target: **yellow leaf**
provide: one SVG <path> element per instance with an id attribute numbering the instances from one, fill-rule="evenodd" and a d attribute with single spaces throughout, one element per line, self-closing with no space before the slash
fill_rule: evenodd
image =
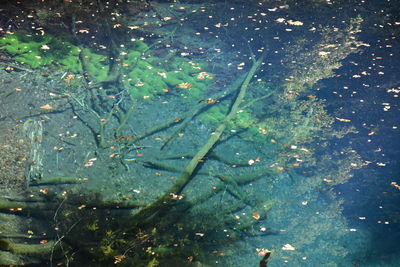
<path id="1" fill-rule="evenodd" d="M 39 108 L 46 110 L 51 110 L 54 108 L 48 104 L 42 106 Z"/>
<path id="2" fill-rule="evenodd" d="M 287 23 L 294 26 L 302 26 L 304 23 L 300 21 L 298 21 L 288 20 Z"/>

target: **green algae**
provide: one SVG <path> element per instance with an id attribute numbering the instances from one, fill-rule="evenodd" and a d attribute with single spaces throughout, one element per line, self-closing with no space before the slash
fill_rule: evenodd
<path id="1" fill-rule="evenodd" d="M 154 99 L 155 96 L 167 93 L 180 96 L 183 102 L 189 102 L 198 101 L 204 94 L 205 89 L 211 85 L 213 77 L 210 73 L 203 72 L 206 65 L 193 62 L 188 59 L 180 57 L 167 57 L 161 58 L 144 56 L 144 52 L 149 49 L 148 45 L 142 41 L 138 40 L 128 47 L 128 52 L 123 53 L 121 58 L 124 68 L 122 72 L 125 78 L 122 81 L 129 89 L 133 99 Z M 76 74 L 83 72 L 83 68 L 80 58 L 81 48 L 67 41 L 62 41 L 48 35 L 27 35 L 17 33 L 13 34 L 5 34 L 0 40 L 0 48 L 5 51 L 11 54 L 16 61 L 33 69 L 51 65 L 59 65 L 62 69 Z M 87 70 L 95 82 L 102 82 L 107 80 L 110 70 L 110 61 L 107 56 L 87 48 L 83 48 L 83 52 L 87 65 Z"/>
<path id="2" fill-rule="evenodd" d="M 16 33 L 14 34 L 5 34 L 0 40 L 0 45 L 1 49 L 11 54 L 16 61 L 29 67 L 34 69 L 56 63 L 60 64 L 65 69 L 74 72 L 82 71 L 77 58 L 79 52 L 79 48 L 67 41 L 62 41 L 47 35 L 27 35 Z"/>

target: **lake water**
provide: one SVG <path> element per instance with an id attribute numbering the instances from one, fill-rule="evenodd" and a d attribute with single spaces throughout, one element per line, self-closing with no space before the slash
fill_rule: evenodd
<path id="1" fill-rule="evenodd" d="M 255 1 L 230 0 L 220 1 L 65 0 L 61 1 L 8 1 L 0 6 L 0 266 L 224 266 L 228 267 L 273 266 L 399 266 L 400 202 L 400 84 L 398 80 L 400 56 L 400 27 L 399 6 L 396 1 L 265 0 Z"/>

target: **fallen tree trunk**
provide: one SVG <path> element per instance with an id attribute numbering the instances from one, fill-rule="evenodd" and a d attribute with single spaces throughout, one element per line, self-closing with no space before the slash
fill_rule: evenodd
<path id="1" fill-rule="evenodd" d="M 192 159 L 183 171 L 181 175 L 169 189 L 157 200 L 152 203 L 152 204 L 141 210 L 135 215 L 132 221 L 132 227 L 148 224 L 168 212 L 169 208 L 178 202 L 176 197 L 172 197 L 180 194 L 185 187 L 191 180 L 193 178 L 193 174 L 203 159 L 210 151 L 219 140 L 227 126 L 229 121 L 233 119 L 240 109 L 239 108 L 246 94 L 247 89 L 250 82 L 266 57 L 266 51 L 264 51 L 259 59 L 255 61 L 248 73 L 240 88 L 237 96 L 231 107 L 230 111 L 208 140 Z"/>

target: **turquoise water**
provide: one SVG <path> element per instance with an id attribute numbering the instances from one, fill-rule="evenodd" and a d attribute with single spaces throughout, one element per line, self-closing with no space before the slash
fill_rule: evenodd
<path id="1" fill-rule="evenodd" d="M 399 266 L 398 254 L 400 181 L 399 176 L 399 130 L 400 126 L 398 68 L 400 21 L 397 2 L 390 1 L 118 1 L 8 1 L 0 6 L 0 80 L 0 154 L 0 266 L 228 266 Z"/>

